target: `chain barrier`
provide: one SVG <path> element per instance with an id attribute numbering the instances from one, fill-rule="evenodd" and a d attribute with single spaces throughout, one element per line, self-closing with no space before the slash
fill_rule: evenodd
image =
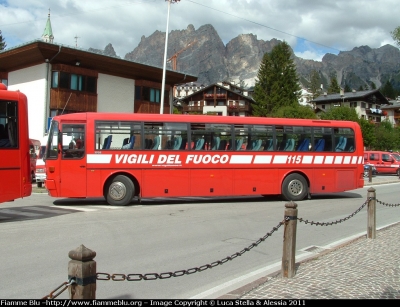
<path id="1" fill-rule="evenodd" d="M 199 267 L 196 267 L 185 270 L 180 270 L 173 272 L 156 273 L 138 274 L 114 274 L 102 273 L 98 272 L 96 275 L 97 280 L 130 281 L 150 280 L 165 279 L 173 277 L 178 277 L 204 271 L 205 270 L 221 265 L 238 257 L 249 251 L 253 248 L 258 246 L 262 242 L 263 242 L 282 226 L 290 217 L 286 217 L 283 221 L 280 222 L 277 226 L 272 228 L 272 230 L 252 244 L 242 250 L 220 260 L 213 262 L 210 264 L 206 264 Z"/>
<path id="2" fill-rule="evenodd" d="M 353 213 L 346 217 L 339 220 L 337 220 L 333 222 L 317 222 L 305 220 L 303 218 L 299 218 L 297 219 L 301 222 L 303 222 L 306 224 L 310 223 L 311 225 L 322 226 L 327 226 L 337 224 L 345 221 L 350 219 L 351 218 L 356 214 L 362 210 L 368 203 L 368 202 L 374 198 L 370 197 L 362 204 L 360 208 L 359 208 Z"/>
<path id="3" fill-rule="evenodd" d="M 54 299 L 60 295 L 62 293 L 71 285 L 76 283 L 75 279 L 71 279 L 67 282 L 64 282 L 58 287 L 51 292 L 49 293 L 51 294 L 47 295 L 41 299 Z M 58 291 L 56 294 L 55 292 L 58 290 Z"/>
<path id="4" fill-rule="evenodd" d="M 379 200 L 376 200 L 376 202 L 382 205 L 390 207 L 396 207 L 400 206 L 400 204 L 391 204 L 383 202 Z"/>
<path id="5" fill-rule="evenodd" d="M 238 257 L 249 251 L 263 242 L 269 237 L 290 219 L 290 217 L 285 217 L 283 221 L 279 222 L 277 226 L 273 227 L 271 231 L 267 233 L 262 237 L 242 250 L 220 260 L 207 264 L 185 270 L 179 270 L 174 272 L 152 273 L 140 274 L 136 273 L 130 274 L 122 274 L 118 273 L 112 274 L 98 272 L 96 275 L 96 280 L 131 281 L 167 279 L 173 277 L 178 277 L 204 271 L 205 270 L 221 265 Z M 317 222 L 305 220 L 302 218 L 297 218 L 298 221 L 317 226 L 327 226 L 341 223 L 351 218 L 363 209 L 374 197 L 370 197 L 353 213 L 346 217 L 332 222 Z M 71 279 L 67 282 L 65 282 L 41 299 L 54 299 L 66 290 L 70 286 L 76 283 L 75 279 Z M 391 204 L 376 200 L 376 202 L 382 205 L 390 207 L 398 207 L 400 204 Z"/>

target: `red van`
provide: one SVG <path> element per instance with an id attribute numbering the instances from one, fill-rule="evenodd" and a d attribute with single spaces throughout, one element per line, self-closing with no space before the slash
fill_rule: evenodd
<path id="1" fill-rule="evenodd" d="M 379 151 L 364 151 L 364 164 L 372 164 L 376 167 L 378 174 L 395 174 L 400 177 L 400 155 L 391 152 Z"/>
<path id="2" fill-rule="evenodd" d="M 32 182 L 35 182 L 36 162 L 40 152 L 41 144 L 39 140 L 31 139 L 29 139 L 30 143 L 30 168 L 31 178 Z"/>

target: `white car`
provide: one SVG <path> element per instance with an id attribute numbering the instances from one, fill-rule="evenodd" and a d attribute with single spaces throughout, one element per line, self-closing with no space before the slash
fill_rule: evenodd
<path id="1" fill-rule="evenodd" d="M 43 160 L 44 159 L 38 159 L 36 162 L 35 179 L 36 179 L 37 187 L 42 187 L 46 178 L 46 173 L 45 164 Z"/>

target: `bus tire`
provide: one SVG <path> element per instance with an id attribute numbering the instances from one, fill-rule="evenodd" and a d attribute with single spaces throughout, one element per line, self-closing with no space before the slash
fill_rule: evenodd
<path id="1" fill-rule="evenodd" d="M 112 179 L 112 180 L 107 187 L 106 192 L 106 200 L 110 205 L 119 206 L 126 206 L 131 202 L 134 195 L 135 189 L 133 182 L 126 176 L 122 175 L 119 175 Z"/>
<path id="2" fill-rule="evenodd" d="M 298 201 L 302 200 L 306 198 L 308 194 L 308 185 L 306 180 L 302 175 L 298 174 L 291 174 L 287 176 L 283 182 L 282 187 L 282 195 L 285 200 L 290 201 Z"/>
<path id="3" fill-rule="evenodd" d="M 41 188 L 43 184 L 42 182 L 38 182 L 37 185 L 38 188 Z"/>

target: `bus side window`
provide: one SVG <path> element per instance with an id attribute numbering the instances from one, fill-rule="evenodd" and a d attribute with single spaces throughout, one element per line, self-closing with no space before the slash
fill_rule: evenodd
<path id="1" fill-rule="evenodd" d="M 8 132 L 6 130 L 5 126 L 2 124 L 0 124 L 0 147 L 10 147 L 10 144 L 8 136 Z"/>
<path id="2" fill-rule="evenodd" d="M 112 135 L 108 135 L 110 136 L 107 136 L 104 140 L 102 149 L 110 149 L 112 141 Z"/>
<path id="3" fill-rule="evenodd" d="M 158 135 L 154 137 L 153 144 L 151 149 L 153 150 L 157 150 L 159 149 L 160 141 L 160 135 L 159 137 Z"/>
<path id="4" fill-rule="evenodd" d="M 325 139 L 322 138 L 318 140 L 315 145 L 315 151 L 324 151 L 325 147 Z"/>
<path id="5" fill-rule="evenodd" d="M 347 142 L 345 150 L 347 152 L 353 152 L 354 150 L 354 138 L 352 137 L 348 137 L 347 140 Z"/>

